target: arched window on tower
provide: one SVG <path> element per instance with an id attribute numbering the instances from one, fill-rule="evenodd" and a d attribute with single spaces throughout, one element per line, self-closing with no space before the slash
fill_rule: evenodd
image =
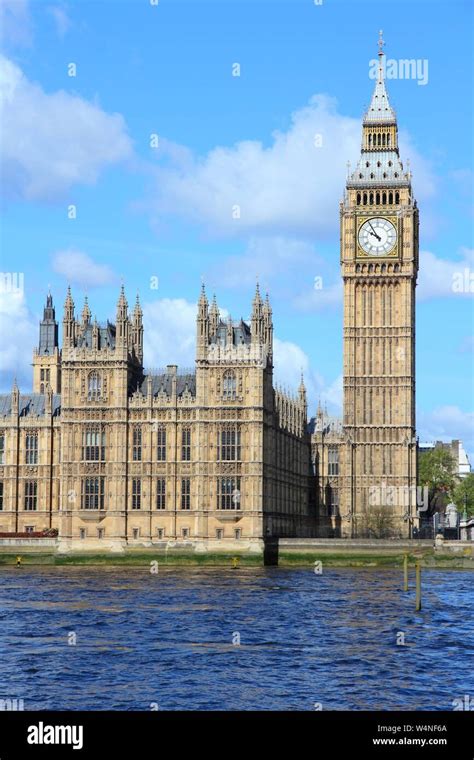
<path id="1" fill-rule="evenodd" d="M 357 199 L 356 201 L 357 205 L 360 205 L 361 201 L 361 194 L 359 193 L 357 193 Z"/>
<path id="2" fill-rule="evenodd" d="M 382 138 L 382 146 L 385 147 L 386 137 L 385 133 L 383 133 Z"/>
<path id="3" fill-rule="evenodd" d="M 374 201 L 374 195 L 371 191 L 370 196 L 370 205 L 373 205 Z"/>
<path id="4" fill-rule="evenodd" d="M 381 134 L 379 133 L 377 137 L 377 145 L 380 146 L 381 146 Z"/>
<path id="5" fill-rule="evenodd" d="M 369 148 L 371 147 L 372 143 L 372 136 L 369 132 L 368 138 L 368 142 Z"/>
<path id="6" fill-rule="evenodd" d="M 234 372 L 230 371 L 225 371 L 223 378 L 223 399 L 235 399 L 237 394 L 237 387 L 236 376 Z"/>
<path id="7" fill-rule="evenodd" d="M 88 400 L 95 400 L 101 398 L 102 385 L 101 378 L 99 372 L 94 371 L 89 374 L 88 379 Z"/>
<path id="8" fill-rule="evenodd" d="M 391 137 L 389 132 L 387 135 L 387 146 L 390 147 L 391 141 Z"/>
<path id="9" fill-rule="evenodd" d="M 363 195 L 363 205 L 367 205 L 367 193 L 364 192 Z"/>
<path id="10" fill-rule="evenodd" d="M 387 201 L 387 196 L 386 192 L 383 192 L 382 197 L 382 204 L 385 205 L 386 205 Z"/>
<path id="11" fill-rule="evenodd" d="M 399 198 L 399 194 L 400 193 L 396 192 L 395 197 L 395 204 L 397 204 L 398 205 L 400 201 Z"/>
<path id="12" fill-rule="evenodd" d="M 376 205 L 380 205 L 380 194 L 378 191 L 376 194 Z"/>
<path id="13" fill-rule="evenodd" d="M 389 192 L 389 205 L 393 205 L 393 192 Z"/>

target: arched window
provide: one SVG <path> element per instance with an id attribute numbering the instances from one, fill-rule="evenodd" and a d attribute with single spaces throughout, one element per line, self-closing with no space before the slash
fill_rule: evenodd
<path id="1" fill-rule="evenodd" d="M 381 134 L 379 133 L 377 137 L 377 142 L 378 146 L 381 146 Z"/>
<path id="2" fill-rule="evenodd" d="M 356 201 L 357 205 L 360 205 L 361 201 L 361 194 L 359 193 L 357 193 L 357 199 Z"/>
<path id="3" fill-rule="evenodd" d="M 391 141 L 391 137 L 389 132 L 387 135 L 387 146 L 390 147 Z"/>
<path id="4" fill-rule="evenodd" d="M 372 193 L 370 193 L 370 202 L 369 200 L 370 205 L 373 205 L 374 201 L 374 194 Z"/>
<path id="5" fill-rule="evenodd" d="M 386 192 L 383 192 L 382 197 L 382 201 L 383 205 L 386 205 L 387 201 L 387 196 Z"/>
<path id="6" fill-rule="evenodd" d="M 389 195 L 389 205 L 393 205 L 393 192 L 390 192 Z"/>
<path id="7" fill-rule="evenodd" d="M 400 193 L 396 192 L 395 197 L 395 204 L 399 204 L 399 194 Z"/>
<path id="8" fill-rule="evenodd" d="M 231 371 L 224 372 L 223 383 L 223 399 L 235 399 L 237 394 L 237 385 L 235 373 Z"/>
<path id="9" fill-rule="evenodd" d="M 94 371 L 89 374 L 88 379 L 88 399 L 93 400 L 101 398 L 102 384 L 100 374 Z"/>
<path id="10" fill-rule="evenodd" d="M 369 147 L 371 147 L 372 141 L 372 136 L 369 132 L 368 139 L 368 143 Z"/>
<path id="11" fill-rule="evenodd" d="M 380 194 L 378 191 L 376 194 L 376 205 L 380 205 Z"/>
<path id="12" fill-rule="evenodd" d="M 384 146 L 385 148 L 386 137 L 385 133 L 383 133 L 382 138 L 382 146 Z"/>
<path id="13" fill-rule="evenodd" d="M 367 193 L 363 193 L 363 205 L 367 205 Z"/>
<path id="14" fill-rule="evenodd" d="M 40 393 L 43 394 L 44 394 L 44 383 L 41 383 L 40 388 Z"/>

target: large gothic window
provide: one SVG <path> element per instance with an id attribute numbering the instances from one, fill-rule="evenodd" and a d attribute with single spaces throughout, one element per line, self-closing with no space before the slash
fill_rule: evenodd
<path id="1" fill-rule="evenodd" d="M 235 372 L 229 371 L 224 374 L 223 381 L 223 399 L 235 399 L 237 394 L 237 382 Z"/>
<path id="2" fill-rule="evenodd" d="M 38 435 L 34 433 L 28 433 L 26 436 L 26 464 L 38 464 Z"/>
<path id="3" fill-rule="evenodd" d="M 102 382 L 100 374 L 95 371 L 89 374 L 88 379 L 88 399 L 93 400 L 100 399 L 102 394 Z"/>

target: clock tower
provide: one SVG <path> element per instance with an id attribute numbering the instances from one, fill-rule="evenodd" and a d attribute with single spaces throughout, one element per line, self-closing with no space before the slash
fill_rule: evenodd
<path id="1" fill-rule="evenodd" d="M 361 155 L 355 170 L 349 175 L 340 211 L 341 237 L 341 264 L 344 294 L 343 354 L 344 400 L 342 457 L 344 461 L 340 507 L 342 536 L 389 535 L 411 536 L 418 523 L 416 496 L 415 371 L 415 291 L 418 267 L 418 210 L 412 192 L 410 171 L 405 170 L 399 156 L 397 120 L 385 87 L 383 41 L 380 33 L 378 74 L 371 102 L 363 120 Z"/>

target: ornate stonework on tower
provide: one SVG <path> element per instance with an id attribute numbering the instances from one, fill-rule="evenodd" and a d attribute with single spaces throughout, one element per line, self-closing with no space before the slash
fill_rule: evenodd
<path id="1" fill-rule="evenodd" d="M 371 510 L 386 506 L 392 509 L 393 529 L 406 536 L 417 523 L 416 506 L 415 363 L 415 291 L 418 268 L 418 209 L 412 193 L 410 172 L 405 170 L 399 157 L 397 120 L 388 98 L 384 80 L 383 42 L 380 38 L 378 76 L 370 105 L 363 119 L 361 155 L 357 166 L 347 181 L 346 192 L 340 208 L 341 234 L 341 263 L 344 291 L 343 353 L 344 400 L 340 509 L 343 535 L 356 536 L 362 532 Z"/>
<path id="2" fill-rule="evenodd" d="M 61 356 L 59 348 L 58 333 L 58 324 L 55 318 L 55 311 L 51 294 L 48 293 L 46 304 L 44 309 L 43 318 L 40 323 L 39 336 L 39 346 L 34 350 L 33 359 L 33 391 L 36 393 L 45 393 L 49 385 L 54 394 L 60 393 L 61 389 Z"/>

